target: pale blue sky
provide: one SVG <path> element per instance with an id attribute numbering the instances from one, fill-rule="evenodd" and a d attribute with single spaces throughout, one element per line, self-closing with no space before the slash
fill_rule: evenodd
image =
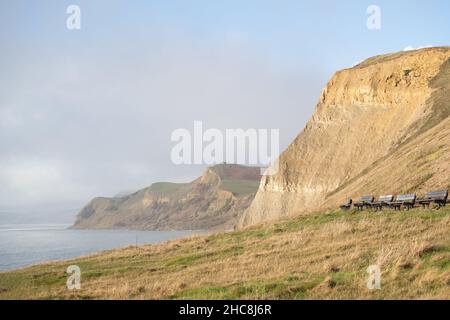
<path id="1" fill-rule="evenodd" d="M 280 128 L 281 147 L 285 148 L 300 131 L 313 112 L 322 88 L 336 70 L 349 67 L 370 56 L 401 50 L 408 46 L 416 47 L 450 45 L 450 1 L 264 1 L 260 0 L 232 1 L 197 0 L 161 1 L 74 0 L 68 1 L 15 1 L 0 2 L 0 224 L 3 212 L 30 212 L 30 208 L 61 213 L 72 219 L 77 209 L 94 196 L 110 196 L 124 190 L 134 190 L 160 180 L 185 181 L 201 174 L 202 166 L 175 166 L 170 162 L 171 132 L 178 128 L 192 129 L 194 120 L 202 120 L 207 128 Z M 66 29 L 66 7 L 71 4 L 80 5 L 82 30 L 72 31 Z M 373 4 L 381 8 L 381 30 L 367 30 L 367 7 Z"/>
<path id="2" fill-rule="evenodd" d="M 372 55 L 399 50 L 407 46 L 448 45 L 450 36 L 450 1 L 420 1 L 416 0 L 378 1 L 363 1 L 359 0 L 333 1 L 328 0 L 310 1 L 239 0 L 217 1 L 206 0 L 150 1 L 85 0 L 71 1 L 19 1 L 1 3 L 1 34 L 3 42 L 26 46 L 47 46 L 59 50 L 75 51 L 115 45 L 138 47 L 156 40 L 154 49 L 158 51 L 158 41 L 169 41 L 188 41 L 195 44 L 215 46 L 223 44 L 230 35 L 242 35 L 250 46 L 265 53 L 271 61 L 282 66 L 298 65 L 306 62 L 323 66 L 329 73 Z M 70 4 L 78 4 L 82 10 L 82 31 L 75 33 L 65 30 L 65 9 Z M 370 4 L 379 5 L 382 13 L 382 27 L 380 31 L 367 30 L 366 25 L 367 15 L 366 10 Z"/>

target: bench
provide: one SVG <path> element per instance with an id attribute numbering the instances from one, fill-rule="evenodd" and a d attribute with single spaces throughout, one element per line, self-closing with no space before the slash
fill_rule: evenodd
<path id="1" fill-rule="evenodd" d="M 384 207 L 389 207 L 391 202 L 393 201 L 394 197 L 393 195 L 382 195 L 384 196 L 380 196 L 377 201 L 372 204 L 372 208 L 376 211 L 384 209 L 382 208 Z"/>
<path id="2" fill-rule="evenodd" d="M 438 205 L 438 209 L 445 206 L 447 201 L 448 195 L 448 190 L 441 190 L 439 191 L 428 192 L 424 198 L 418 199 L 417 202 L 423 206 L 423 208 L 429 207 L 431 203 L 434 203 Z"/>
<path id="3" fill-rule="evenodd" d="M 362 210 L 365 208 L 370 208 L 374 200 L 374 197 L 372 196 L 364 196 L 360 198 L 358 202 L 354 203 L 354 208 L 355 206 L 358 210 Z"/>
<path id="4" fill-rule="evenodd" d="M 341 209 L 344 210 L 349 210 L 351 207 L 353 201 L 350 197 L 348 200 L 347 198 L 347 202 L 341 205 L 340 206 Z"/>
<path id="5" fill-rule="evenodd" d="M 406 207 L 407 209 L 408 210 L 414 207 L 416 199 L 416 194 L 405 194 L 401 195 L 397 195 L 395 199 L 395 201 L 389 203 L 390 207 L 391 207 L 395 210 L 400 210 L 402 206 Z"/>

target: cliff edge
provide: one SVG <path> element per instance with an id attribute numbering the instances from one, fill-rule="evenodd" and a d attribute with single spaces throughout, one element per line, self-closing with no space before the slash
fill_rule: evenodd
<path id="1" fill-rule="evenodd" d="M 351 68 L 337 72 L 324 89 L 314 114 L 304 129 L 282 154 L 279 159 L 279 170 L 276 175 L 263 177 L 256 197 L 241 219 L 238 226 L 243 227 L 263 221 L 301 214 L 305 214 L 324 209 L 335 208 L 349 196 L 355 197 L 367 194 L 394 194 L 411 191 L 419 193 L 450 186 L 450 47 L 439 47 L 384 55 L 371 58 Z"/>

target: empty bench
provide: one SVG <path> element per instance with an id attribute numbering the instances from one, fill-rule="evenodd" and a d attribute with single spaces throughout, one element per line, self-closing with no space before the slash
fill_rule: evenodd
<path id="1" fill-rule="evenodd" d="M 390 207 L 394 209 L 395 210 L 400 210 L 402 206 L 407 208 L 407 210 L 408 210 L 414 207 L 416 199 L 416 194 L 404 194 L 402 195 L 398 195 L 395 197 L 395 201 L 391 202 L 390 203 Z"/>
<path id="2" fill-rule="evenodd" d="M 382 195 L 384 196 L 380 196 L 377 201 L 372 204 L 372 208 L 376 211 L 384 209 L 382 208 L 384 207 L 390 207 L 390 203 L 393 201 L 394 197 L 393 195 Z"/>
<path id="3" fill-rule="evenodd" d="M 340 206 L 341 209 L 344 210 L 349 210 L 351 207 L 353 201 L 350 197 L 348 200 L 347 198 L 347 202 L 341 205 Z"/>
<path id="4" fill-rule="evenodd" d="M 423 206 L 423 208 L 429 207 L 431 203 L 434 203 L 438 205 L 438 209 L 445 206 L 447 201 L 448 195 L 448 190 L 441 190 L 439 191 L 428 192 L 424 198 L 418 199 L 417 202 Z"/>
<path id="5" fill-rule="evenodd" d="M 372 206 L 374 199 L 374 197 L 372 196 L 363 196 L 357 201 L 359 202 L 354 203 L 354 207 L 358 209 L 356 210 L 362 210 L 365 208 L 369 208 Z"/>

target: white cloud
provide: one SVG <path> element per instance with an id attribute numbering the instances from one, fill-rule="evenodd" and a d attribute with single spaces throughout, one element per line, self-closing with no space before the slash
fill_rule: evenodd
<path id="1" fill-rule="evenodd" d="M 421 49 L 428 48 L 432 47 L 432 45 L 428 45 L 424 46 L 414 47 L 410 45 L 406 47 L 402 50 L 405 51 L 410 51 L 417 50 Z"/>

